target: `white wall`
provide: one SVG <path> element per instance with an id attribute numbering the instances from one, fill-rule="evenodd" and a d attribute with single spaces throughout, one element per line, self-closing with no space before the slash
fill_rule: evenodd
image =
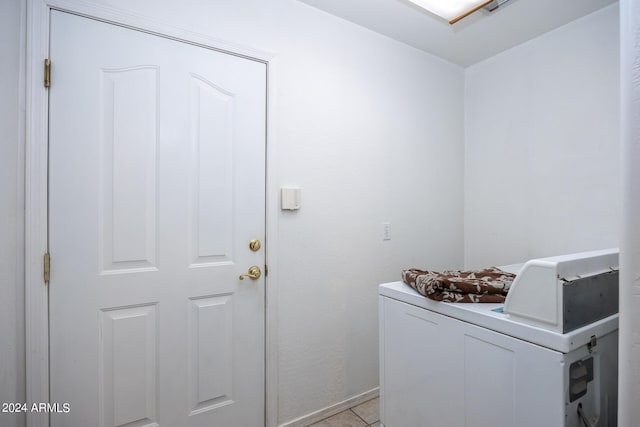
<path id="1" fill-rule="evenodd" d="M 21 0 L 2 0 L 0 4 L 0 73 L 0 402 L 24 402 L 24 326 L 23 315 L 24 311 L 23 260 L 23 181 L 22 177 L 23 171 L 23 115 L 21 111 L 21 83 L 23 78 L 20 74 L 21 18 Z M 23 414 L 10 414 L 0 412 L 0 427 L 12 427 L 23 425 L 25 419 Z"/>
<path id="2" fill-rule="evenodd" d="M 619 387 L 618 426 L 623 427 L 636 427 L 640 416 L 640 350 L 640 170 L 637 166 L 640 162 L 640 71 L 639 63 L 640 53 L 640 5 L 637 1 L 620 0 L 621 42 L 621 115 L 622 151 L 621 156 L 622 170 L 623 204 L 621 250 L 620 297 L 620 316 Z"/>
<path id="3" fill-rule="evenodd" d="M 411 265 L 461 266 L 462 262 L 462 176 L 449 173 L 450 167 L 462 168 L 462 71 L 407 47 L 312 10 L 302 8 L 301 24 L 314 32 L 334 35 L 318 45 L 312 39 L 300 40 L 294 47 L 286 43 L 280 47 L 278 126 L 278 165 L 281 184 L 301 185 L 303 206 L 298 213 L 285 213 L 279 219 L 280 296 L 279 327 L 281 420 L 288 420 L 378 386 L 377 283 L 399 280 L 401 269 Z M 392 240 L 383 243 L 381 222 L 390 221 Z"/>
<path id="4" fill-rule="evenodd" d="M 470 268 L 513 263 L 536 257 L 618 246 L 620 215 L 619 130 L 619 44 L 618 5 L 615 4 L 466 69 L 465 108 L 465 265 Z"/>
<path id="5" fill-rule="evenodd" d="M 270 266 L 278 296 L 278 423 L 284 423 L 378 387 L 377 284 L 399 279 L 401 268 L 426 265 L 434 268 L 461 267 L 463 257 L 462 182 L 463 150 L 463 69 L 292 0 L 181 0 L 96 0 L 101 3 L 204 34 L 275 54 L 273 98 L 274 152 L 269 165 L 275 172 L 275 186 L 296 185 L 303 187 L 302 209 L 296 213 L 278 211 L 276 245 L 277 264 Z M 16 215 L 21 202 L 18 187 L 20 142 L 16 139 L 17 103 L 14 81 L 6 84 L 11 96 L 0 96 L 3 125 L 7 124 L 13 135 L 2 142 L 2 170 L 9 178 L 3 183 L 2 206 L 15 219 L 3 228 L 15 234 L 0 242 L 0 252 L 9 258 L 8 279 L 13 281 L 17 273 Z M 3 56 L 0 80 L 4 92 L 5 75 L 17 79 L 17 32 L 14 0 L 10 8 L 4 1 L 0 16 L 12 25 L 0 25 L 0 40 L 11 53 L 7 62 Z M 12 384 L 23 380 L 15 371 L 17 350 L 11 350 L 8 358 L 1 357 L 0 367 Z M 5 303 L 3 294 L 2 314 L 12 326 L 22 315 L 22 304 Z M 11 348 L 22 343 L 22 337 L 4 322 L 0 327 Z M 11 282 L 10 300 L 17 300 L 22 291 L 19 282 Z M 382 242 L 383 221 L 391 222 L 391 241 Z M 1 392 L 21 397 L 3 382 Z"/>

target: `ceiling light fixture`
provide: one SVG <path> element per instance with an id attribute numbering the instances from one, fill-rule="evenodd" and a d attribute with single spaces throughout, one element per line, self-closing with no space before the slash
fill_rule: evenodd
<path id="1" fill-rule="evenodd" d="M 469 15 L 495 2 L 492 0 L 412 0 L 408 0 L 411 2 L 430 12 L 447 20 L 452 25 Z"/>

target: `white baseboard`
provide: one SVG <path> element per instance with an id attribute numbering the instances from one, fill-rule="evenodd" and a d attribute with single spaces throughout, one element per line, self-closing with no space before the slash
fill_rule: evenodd
<path id="1" fill-rule="evenodd" d="M 358 405 L 379 396 L 379 387 L 376 388 L 355 396 L 336 404 L 314 412 L 291 421 L 279 425 L 278 427 L 305 427 L 332 416 L 350 408 Z"/>

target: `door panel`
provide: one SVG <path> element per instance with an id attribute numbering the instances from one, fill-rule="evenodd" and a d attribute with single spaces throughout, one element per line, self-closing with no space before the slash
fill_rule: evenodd
<path id="1" fill-rule="evenodd" d="M 157 304 L 149 304 L 144 306 L 105 310 L 100 312 L 100 326 L 103 336 L 100 340 L 99 369 L 102 395 L 102 419 L 105 426 L 122 426 L 135 422 L 141 425 L 153 424 L 157 418 L 157 378 L 158 364 L 157 341 Z"/>
<path id="2" fill-rule="evenodd" d="M 101 169 L 99 190 L 103 204 L 98 210 L 101 232 L 100 247 L 103 251 L 102 273 L 124 271 L 139 268 L 156 268 L 157 248 L 156 218 L 157 214 L 156 199 L 158 182 L 156 162 L 157 158 L 157 134 L 158 120 L 156 108 L 157 100 L 158 68 L 153 67 L 138 67 L 125 69 L 101 70 L 99 96 L 102 101 L 99 106 L 100 128 L 100 156 L 99 165 Z"/>
<path id="3" fill-rule="evenodd" d="M 190 87 L 191 92 L 190 115 L 190 132 L 192 136 L 192 180 L 191 187 L 193 192 L 190 204 L 192 212 L 192 222 L 190 230 L 193 265 L 227 262 L 231 260 L 233 241 L 230 228 L 224 226 L 233 222 L 233 180 L 232 171 L 233 147 L 233 94 L 227 93 L 199 76 L 191 76 Z"/>
<path id="4" fill-rule="evenodd" d="M 50 249 L 53 267 L 49 289 L 51 401 L 71 404 L 69 414 L 51 414 L 52 427 L 121 426 L 217 426 L 264 426 L 264 278 L 239 280 L 251 265 L 264 266 L 264 249 L 254 253 L 247 245 L 251 239 L 265 239 L 265 143 L 266 67 L 263 63 L 54 10 L 51 17 L 52 85 L 50 89 Z"/>
<path id="5" fill-rule="evenodd" d="M 189 353 L 191 357 L 189 374 L 191 387 L 189 391 L 190 395 L 190 408 L 192 414 L 228 404 L 233 403 L 233 381 L 230 370 L 226 368 L 232 365 L 233 358 L 232 343 L 232 321 L 233 295 L 218 295 L 220 296 L 205 297 L 192 300 L 190 308 L 189 341 Z"/>

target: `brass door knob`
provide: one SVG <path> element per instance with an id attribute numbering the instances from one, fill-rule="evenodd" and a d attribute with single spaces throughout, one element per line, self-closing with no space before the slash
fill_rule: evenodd
<path id="1" fill-rule="evenodd" d="M 261 244 L 260 240 L 254 239 L 249 242 L 249 246 L 250 250 L 255 252 L 259 250 L 261 248 Z"/>
<path id="2" fill-rule="evenodd" d="M 257 266 L 253 266 L 251 267 L 250 267 L 247 274 L 240 275 L 239 278 L 240 280 L 244 280 L 245 277 L 248 277 L 253 280 L 256 280 L 261 277 L 261 271 L 259 267 Z"/>

